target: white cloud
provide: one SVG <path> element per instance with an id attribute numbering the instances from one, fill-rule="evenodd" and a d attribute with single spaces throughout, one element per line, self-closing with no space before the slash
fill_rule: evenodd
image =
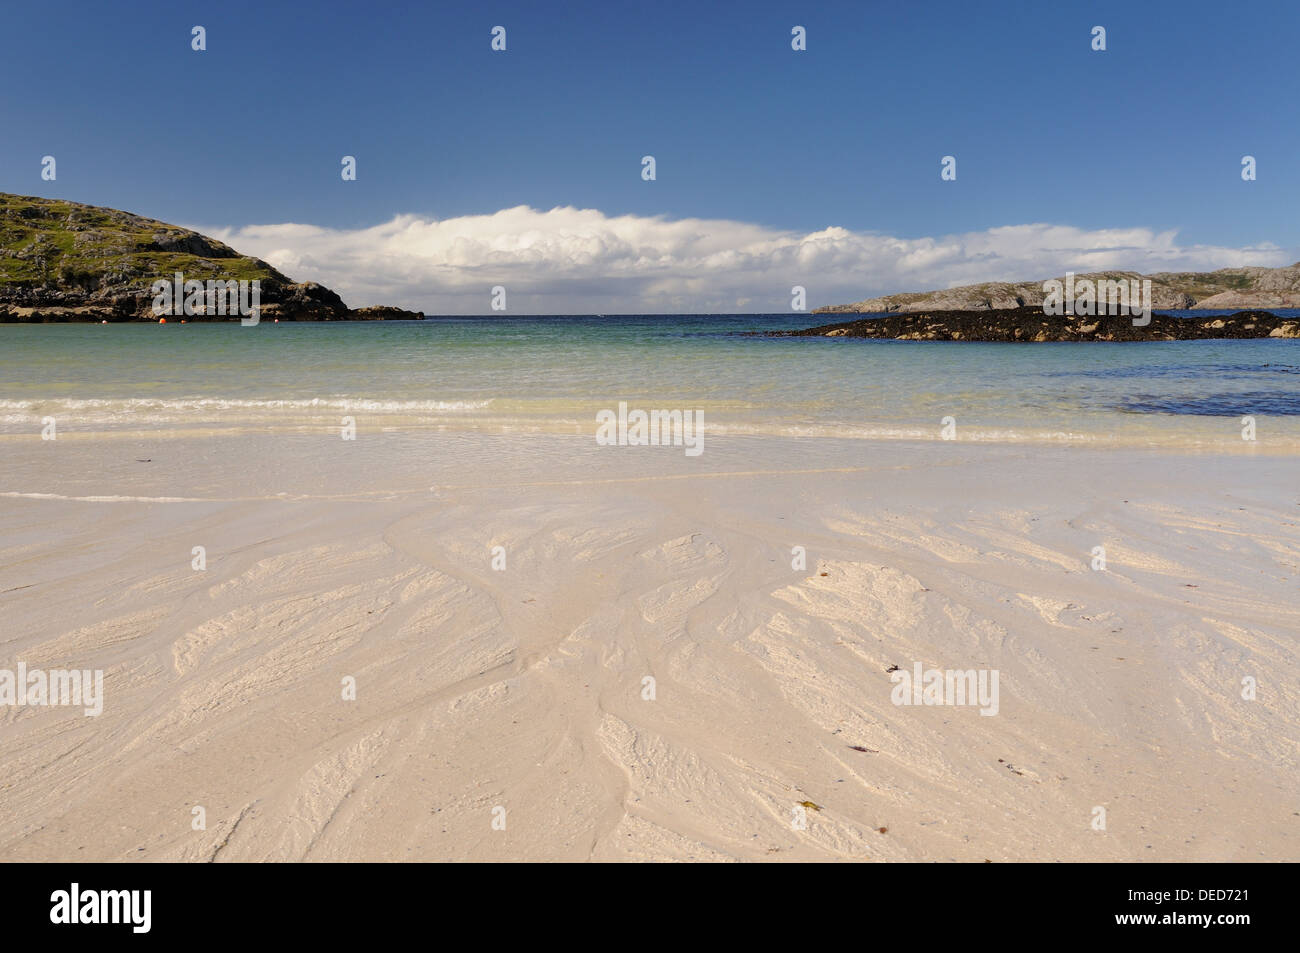
<path id="1" fill-rule="evenodd" d="M 342 230 L 295 224 L 199 229 L 245 253 L 261 257 L 295 280 L 314 280 L 333 288 L 353 307 L 377 304 L 397 305 L 430 313 L 488 313 L 491 287 L 506 286 L 510 313 L 577 313 L 787 311 L 792 285 L 807 287 L 809 308 L 902 291 L 921 291 L 991 280 L 1035 280 L 1074 270 L 1128 269 L 1144 272 L 1290 264 L 1294 256 L 1270 243 L 1240 248 L 1177 244 L 1176 232 L 1136 228 L 1085 230 L 1063 225 L 1025 224 L 941 237 L 900 238 L 833 227 L 805 234 L 736 221 L 607 215 L 597 210 L 564 207 L 543 211 L 521 206 L 489 214 L 436 221 L 406 214 L 370 228 Z"/>

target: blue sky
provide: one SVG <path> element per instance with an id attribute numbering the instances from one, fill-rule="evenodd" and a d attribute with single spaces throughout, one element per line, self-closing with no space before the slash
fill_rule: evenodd
<path id="1" fill-rule="evenodd" d="M 8 5 L 0 45 L 0 189 L 117 207 L 250 240 L 246 226 L 297 223 L 344 231 L 370 228 L 403 216 L 439 222 L 517 207 L 595 209 L 607 216 L 724 220 L 806 235 L 830 227 L 913 240 L 1041 222 L 1090 231 L 1140 228 L 1177 235 L 1176 245 L 1239 249 L 1269 243 L 1289 254 L 1300 247 L 1300 75 L 1294 60 L 1300 3 L 775 3 L 533 3 L 49 3 Z M 334 274 L 321 247 L 293 263 Z M 864 283 L 863 293 L 886 289 L 907 276 L 891 273 Z M 357 182 L 340 180 L 340 157 L 357 156 Z M 508 51 L 490 50 L 490 29 L 506 26 Z M 791 51 L 790 29 L 807 27 L 808 51 Z M 1258 181 L 1241 181 L 1241 156 L 1258 160 Z M 57 182 L 39 178 L 43 155 L 57 157 Z M 943 155 L 957 157 L 957 181 L 938 177 Z M 190 28 L 207 28 L 207 51 L 190 50 Z M 1107 27 L 1107 51 L 1090 50 L 1090 29 Z M 640 158 L 655 155 L 657 181 L 642 181 Z M 939 272 L 915 278 L 949 283 Z"/>

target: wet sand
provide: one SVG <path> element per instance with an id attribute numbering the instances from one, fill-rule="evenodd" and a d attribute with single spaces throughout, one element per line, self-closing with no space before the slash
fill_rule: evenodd
<path id="1" fill-rule="evenodd" d="M 0 665 L 104 670 L 104 713 L 94 718 L 68 707 L 0 707 L 0 857 L 6 860 L 530 860 L 1243 861 L 1300 859 L 1296 790 L 1300 707 L 1300 490 L 1294 457 L 987 444 L 716 438 L 697 461 L 672 448 L 599 448 L 588 437 L 391 434 L 343 448 L 306 435 L 7 441 L 0 508 Z M 998 672 L 997 714 L 968 705 L 895 705 L 895 672 L 928 669 Z"/>

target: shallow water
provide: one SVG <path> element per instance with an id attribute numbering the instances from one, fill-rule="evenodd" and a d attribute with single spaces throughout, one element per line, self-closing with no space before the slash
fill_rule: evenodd
<path id="1" fill-rule="evenodd" d="M 1241 416 L 1255 416 L 1258 447 L 1293 452 L 1300 444 L 1300 341 L 1274 339 L 1143 343 L 992 344 L 763 337 L 748 332 L 812 326 L 834 315 L 502 317 L 439 318 L 418 322 L 239 324 L 0 325 L 0 434 L 32 434 L 53 416 L 61 434 L 338 427 L 346 415 L 375 428 L 594 433 L 596 412 L 626 401 L 631 408 L 702 411 L 708 433 L 937 439 L 943 418 L 954 417 L 957 439 L 1099 443 L 1241 449 Z"/>

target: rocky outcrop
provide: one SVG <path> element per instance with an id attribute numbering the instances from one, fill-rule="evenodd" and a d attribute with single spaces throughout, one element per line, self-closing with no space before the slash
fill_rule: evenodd
<path id="1" fill-rule="evenodd" d="M 1143 275 L 1133 272 L 1100 272 L 1075 275 L 1075 280 L 1151 280 L 1152 308 L 1163 309 L 1286 308 L 1300 307 L 1300 263 L 1280 268 L 1245 267 L 1205 273 L 1162 273 Z M 813 313 L 882 313 L 936 311 L 984 311 L 1039 306 L 1044 303 L 1043 280 L 1017 283 L 994 282 L 919 293 L 904 293 L 866 299 L 855 303 L 817 308 Z"/>
<path id="2" fill-rule="evenodd" d="M 1227 291 L 1197 301 L 1194 307 L 1201 309 L 1225 309 L 1236 308 L 1291 309 L 1300 308 L 1300 291 L 1290 292 L 1276 292 L 1261 290 L 1247 292 Z"/>
<path id="3" fill-rule="evenodd" d="M 300 321 L 420 319 L 421 313 L 382 307 L 351 310 L 335 292 L 315 282 L 296 283 L 260 259 L 242 255 L 223 243 L 199 233 L 118 210 L 56 200 L 0 193 L 0 321 L 25 323 L 154 321 L 152 284 L 159 279 L 171 282 L 178 271 L 187 281 L 258 281 L 262 320 Z M 188 321 L 237 321 L 239 316 L 218 314 L 214 312 L 186 315 Z"/>
<path id="4" fill-rule="evenodd" d="M 371 306 L 350 311 L 350 320 L 423 320 L 426 316 L 421 312 L 415 312 L 392 307 L 378 306 Z"/>
<path id="5" fill-rule="evenodd" d="M 1013 309 L 937 311 L 887 315 L 795 331 L 767 332 L 773 336 L 847 337 L 931 341 L 1036 342 L 1093 341 L 1162 341 L 1229 338 L 1300 338 L 1300 318 L 1285 318 L 1263 311 L 1243 311 L 1223 317 L 1185 318 L 1153 313 L 1149 325 L 1137 327 L 1130 316 L 1049 316 L 1039 307 L 1022 307 Z"/>

